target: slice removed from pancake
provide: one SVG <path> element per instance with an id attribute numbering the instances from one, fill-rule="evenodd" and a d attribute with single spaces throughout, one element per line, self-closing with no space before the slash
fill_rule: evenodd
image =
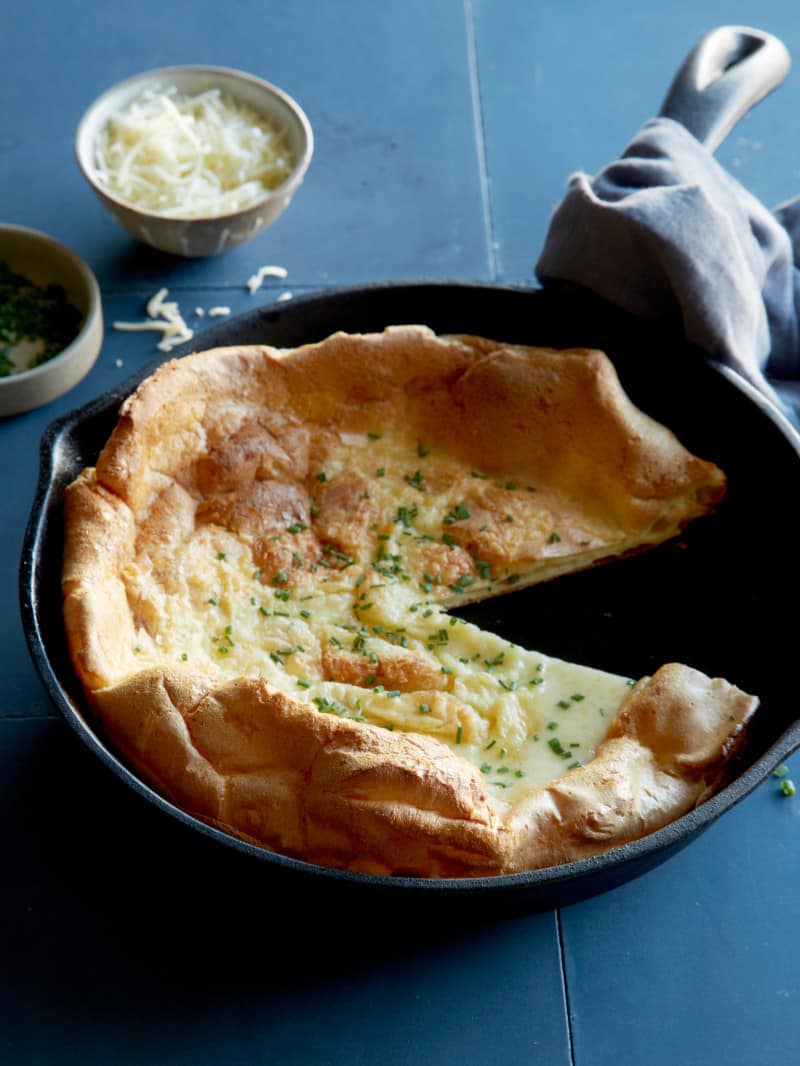
<path id="1" fill-rule="evenodd" d="M 725 476 L 629 403 L 607 358 L 597 351 L 524 348 L 473 337 L 438 337 L 423 327 L 394 327 L 381 334 L 331 337 L 291 352 L 259 347 L 207 351 L 164 365 L 124 403 L 116 429 L 96 462 L 68 489 L 63 584 L 66 627 L 75 668 L 112 742 L 155 787 L 191 813 L 269 848 L 319 863 L 377 872 L 445 876 L 504 873 L 567 861 L 642 835 L 682 814 L 712 791 L 756 701 L 728 683 L 673 664 L 640 683 L 556 660 L 509 643 L 447 613 L 449 607 L 503 593 L 660 543 L 712 508 L 724 494 Z"/>

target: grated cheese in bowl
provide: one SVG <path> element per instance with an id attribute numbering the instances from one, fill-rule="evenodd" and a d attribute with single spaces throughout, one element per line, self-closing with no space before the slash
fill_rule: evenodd
<path id="1" fill-rule="evenodd" d="M 284 132 L 248 106 L 214 87 L 190 96 L 170 87 L 165 90 L 148 88 L 112 117 L 99 132 L 94 145 L 95 178 L 106 192 L 135 207 L 166 218 L 202 218 L 226 216 L 251 206 L 290 176 L 294 163 Z"/>

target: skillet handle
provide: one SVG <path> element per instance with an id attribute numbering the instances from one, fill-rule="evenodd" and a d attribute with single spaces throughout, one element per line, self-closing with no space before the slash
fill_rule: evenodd
<path id="1" fill-rule="evenodd" d="M 763 31 L 746 27 L 722 26 L 703 36 L 678 71 L 658 114 L 680 122 L 713 153 L 737 122 L 754 106 L 783 82 L 791 65 L 790 53 L 779 39 Z"/>

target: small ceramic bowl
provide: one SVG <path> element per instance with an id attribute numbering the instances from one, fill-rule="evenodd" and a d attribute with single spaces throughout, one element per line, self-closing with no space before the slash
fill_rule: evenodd
<path id="1" fill-rule="evenodd" d="M 288 95 L 262 79 L 228 68 L 204 66 L 178 66 L 158 69 L 134 76 L 108 89 L 90 106 L 81 119 L 76 132 L 75 149 L 78 164 L 86 180 L 113 217 L 137 239 L 159 250 L 186 257 L 197 257 L 215 255 L 250 239 L 262 231 L 284 211 L 305 176 L 313 153 L 313 136 L 310 123 L 300 106 Z M 284 132 L 294 164 L 290 174 L 282 184 L 267 192 L 250 206 L 230 214 L 212 217 L 169 217 L 139 209 L 109 192 L 99 180 L 94 151 L 96 139 L 111 117 L 123 109 L 146 90 L 162 91 L 172 87 L 183 94 L 194 95 L 215 87 L 241 104 L 248 106 Z"/>
<path id="2" fill-rule="evenodd" d="M 56 284 L 62 287 L 70 304 L 80 312 L 82 321 L 78 334 L 62 351 L 37 367 L 0 378 L 0 417 L 16 414 L 44 405 L 66 392 L 84 378 L 97 359 L 103 341 L 103 321 L 101 297 L 97 280 L 87 264 L 67 247 L 46 234 L 21 226 L 0 224 L 0 262 L 38 286 Z"/>

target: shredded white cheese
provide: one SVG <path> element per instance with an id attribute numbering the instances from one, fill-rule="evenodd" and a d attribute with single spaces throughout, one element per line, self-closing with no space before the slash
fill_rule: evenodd
<path id="1" fill-rule="evenodd" d="M 284 181 L 292 171 L 293 161 L 284 133 L 253 110 L 213 87 L 194 96 L 181 95 L 173 86 L 163 91 L 146 90 L 112 118 L 100 133 L 94 147 L 96 177 L 109 193 L 133 205 L 159 216 L 181 218 L 216 217 L 245 209 Z"/>
<path id="2" fill-rule="evenodd" d="M 165 301 L 169 291 L 163 287 L 146 304 L 147 320 L 140 322 L 113 322 L 113 328 L 123 331 L 154 331 L 163 333 L 161 341 L 157 344 L 158 349 L 165 352 L 191 339 L 194 334 L 183 319 L 177 301 Z"/>
<path id="3" fill-rule="evenodd" d="M 285 291 L 280 293 L 276 299 L 276 302 L 283 302 L 292 299 L 293 295 L 292 291 Z"/>
<path id="4" fill-rule="evenodd" d="M 288 272 L 284 267 L 275 265 L 264 265 L 253 275 L 247 280 L 247 288 L 252 295 L 260 288 L 265 277 L 273 277 L 282 279 L 286 277 Z"/>
<path id="5" fill-rule="evenodd" d="M 230 307 L 224 306 L 216 306 L 209 309 L 208 312 L 209 317 L 220 317 L 229 315 L 231 311 Z"/>

